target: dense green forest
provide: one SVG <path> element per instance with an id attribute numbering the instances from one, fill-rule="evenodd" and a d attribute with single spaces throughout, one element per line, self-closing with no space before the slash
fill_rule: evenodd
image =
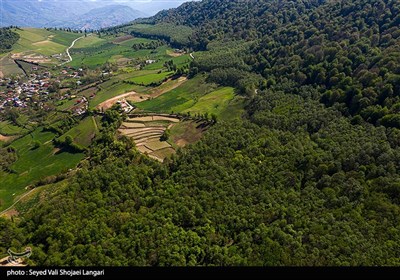
<path id="1" fill-rule="evenodd" d="M 374 124 L 400 128 L 399 100 L 400 90 L 400 3 L 396 1 L 357 0 L 353 1 L 315 1 L 311 0 L 293 1 L 261 1 L 251 0 L 244 3 L 240 1 L 206 1 L 184 4 L 178 9 L 162 12 L 146 22 L 156 24 L 167 22 L 191 26 L 195 30 L 191 37 L 191 44 L 195 49 L 212 51 L 206 58 L 194 63 L 200 71 L 213 71 L 211 78 L 239 87 L 248 92 L 255 88 L 266 88 L 270 85 L 278 83 L 295 82 L 294 90 L 301 85 L 311 85 L 318 90 L 317 97 L 327 106 L 339 105 L 342 114 L 354 116 L 356 122 L 361 118 Z M 264 80 L 243 78 L 243 71 L 257 73 L 263 76 Z M 223 41 L 223 48 L 212 48 L 215 41 Z"/>
<path id="2" fill-rule="evenodd" d="M 10 28 L 0 28 L 0 53 L 6 52 L 11 50 L 12 46 L 18 41 L 19 37 L 19 35 L 11 30 Z"/>
<path id="3" fill-rule="evenodd" d="M 0 219 L 0 254 L 11 246 L 17 250 L 30 244 L 34 252 L 29 262 L 42 265 L 149 265 L 160 266 L 183 265 L 302 265 L 321 266 L 344 265 L 400 265 L 400 28 L 400 2 L 363 0 L 343 1 L 206 0 L 185 4 L 177 9 L 162 12 L 150 19 L 141 20 L 141 24 L 173 24 L 189 27 L 193 30 L 185 47 L 202 51 L 191 64 L 190 77 L 205 71 L 210 81 L 232 86 L 247 97 L 246 112 L 241 120 L 221 121 L 209 129 L 201 141 L 181 150 L 162 165 L 139 153 L 129 138 L 115 136 L 123 117 L 115 110 L 106 111 L 101 132 L 87 151 L 88 157 L 80 165 L 79 171 L 64 182 L 60 182 L 60 188 L 17 221 Z"/>

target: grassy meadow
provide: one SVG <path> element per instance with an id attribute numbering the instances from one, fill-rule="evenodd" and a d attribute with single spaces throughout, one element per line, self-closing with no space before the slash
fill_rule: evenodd
<path id="1" fill-rule="evenodd" d="M 25 28 L 21 30 L 17 28 L 16 32 L 20 35 L 20 38 L 13 48 L 13 53 L 27 52 L 40 54 L 48 56 L 59 53 L 63 53 L 66 49 L 72 42 L 74 40 L 83 35 L 79 33 L 75 33 L 60 31 L 49 31 L 45 29 L 29 28 Z"/>
<path id="2" fill-rule="evenodd" d="M 24 193 L 26 187 L 36 182 L 49 176 L 56 175 L 68 171 L 68 169 L 73 168 L 83 159 L 84 155 L 81 153 L 73 154 L 60 151 L 53 146 L 52 140 L 56 134 L 49 132 L 43 132 L 40 127 L 32 133 L 12 142 L 11 146 L 15 148 L 17 152 L 18 158 L 16 162 L 9 168 L 14 172 L 10 173 L 0 171 L 0 210 L 3 210 L 11 205 L 16 197 Z M 41 146 L 34 148 L 34 142 L 39 142 Z"/>

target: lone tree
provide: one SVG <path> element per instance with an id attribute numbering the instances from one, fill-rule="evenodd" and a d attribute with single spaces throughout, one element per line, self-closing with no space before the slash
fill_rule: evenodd
<path id="1" fill-rule="evenodd" d="M 166 129 L 160 138 L 160 141 L 167 141 L 169 139 L 170 135 L 170 132 L 167 128 L 167 131 Z"/>

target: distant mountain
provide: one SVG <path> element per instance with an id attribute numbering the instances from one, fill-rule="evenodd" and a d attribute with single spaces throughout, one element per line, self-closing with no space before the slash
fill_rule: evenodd
<path id="1" fill-rule="evenodd" d="M 147 0 L 146 2 L 143 0 L 120 0 L 115 2 L 123 3 L 124 5 L 128 5 L 133 8 L 145 12 L 146 14 L 153 15 L 162 10 L 167 9 L 175 8 L 186 2 L 197 1 L 201 1 L 199 0 Z M 101 0 L 104 1 L 110 1 L 108 0 Z"/>
<path id="2" fill-rule="evenodd" d="M 86 1 L 74 2 L 57 2 L 49 0 L 38 1 L 28 0 L 2 0 L 2 6 L 0 12 L 1 20 L 0 24 L 3 26 L 16 25 L 23 27 L 35 27 L 54 26 L 61 22 L 74 19 L 79 15 L 87 12 L 95 7 L 90 2 L 86 4 Z"/>
<path id="3" fill-rule="evenodd" d="M 129 22 L 141 17 L 146 17 L 147 15 L 141 11 L 135 10 L 127 6 L 123 5 L 112 5 L 94 9 L 80 16 L 76 21 L 72 23 L 67 21 L 59 26 L 64 27 L 69 27 L 79 29 L 97 29 L 109 27 L 118 25 Z"/>
<path id="4" fill-rule="evenodd" d="M 94 29 L 111 26 L 128 22 L 140 17 L 147 16 L 145 14 L 125 5 L 117 5 L 113 2 L 92 1 L 86 0 L 79 1 L 33 0 L 2 0 L 0 12 L 1 21 L 0 26 L 6 26 L 15 25 L 23 27 L 69 27 L 79 29 Z"/>

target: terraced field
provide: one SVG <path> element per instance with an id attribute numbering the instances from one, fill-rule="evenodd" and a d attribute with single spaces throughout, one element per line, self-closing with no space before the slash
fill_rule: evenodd
<path id="1" fill-rule="evenodd" d="M 147 155 L 152 158 L 163 162 L 165 158 L 175 153 L 175 150 L 169 142 L 159 140 L 166 130 L 171 128 L 175 124 L 179 123 L 180 119 L 174 116 L 162 115 L 152 115 L 150 116 L 132 116 L 125 121 L 119 129 L 121 134 L 132 138 L 140 152 Z"/>

